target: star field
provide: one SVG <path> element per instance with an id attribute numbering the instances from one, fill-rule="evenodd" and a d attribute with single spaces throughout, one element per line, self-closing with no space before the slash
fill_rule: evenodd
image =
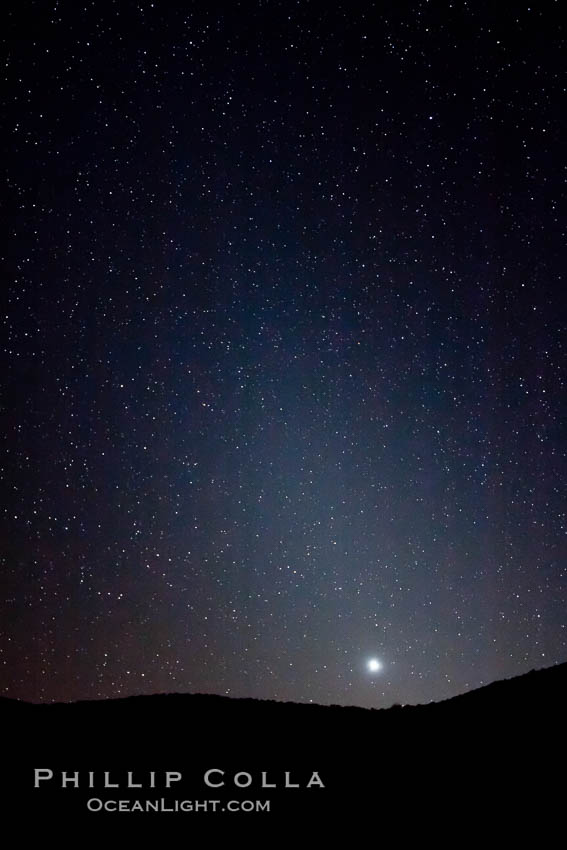
<path id="1" fill-rule="evenodd" d="M 8 3 L 4 11 L 5 198 L 3 260 L 1 694 L 36 701 L 87 699 L 170 691 L 372 706 L 433 700 L 567 659 L 567 585 L 564 482 L 564 197 L 562 38 L 559 3 L 177 3 L 103 2 Z"/>

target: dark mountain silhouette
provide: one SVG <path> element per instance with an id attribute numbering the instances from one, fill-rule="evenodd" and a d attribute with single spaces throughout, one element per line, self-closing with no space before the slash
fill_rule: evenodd
<path id="1" fill-rule="evenodd" d="M 330 824 L 378 810 L 409 825 L 439 817 L 466 818 L 472 824 L 490 818 L 513 822 L 547 812 L 547 820 L 564 793 L 561 775 L 565 756 L 565 715 L 567 688 L 567 663 L 489 685 L 443 702 L 378 710 L 184 694 L 141 696 L 112 700 L 38 705 L 1 698 L 0 709 L 6 736 L 17 746 L 7 760 L 13 804 L 33 808 L 44 820 L 54 816 L 83 818 L 87 799 L 157 797 L 167 799 L 270 799 L 271 813 L 247 815 L 264 823 L 300 818 Z M 169 790 L 160 786 L 164 769 L 180 772 L 184 779 Z M 61 789 L 61 771 L 79 771 L 80 787 Z M 213 789 L 205 785 L 202 778 L 208 769 L 222 771 L 213 777 L 226 785 Z M 54 776 L 32 789 L 35 769 L 51 770 Z M 142 821 L 147 825 L 154 815 L 122 815 L 121 825 Z M 104 789 L 101 784 L 104 771 L 109 771 L 120 790 Z M 226 823 L 227 816 L 203 814 L 198 823 Z M 250 787 L 236 787 L 233 778 L 237 772 L 251 777 Z M 144 785 L 143 789 L 127 789 L 127 771 L 138 771 L 133 780 Z M 324 787 L 306 787 L 315 771 Z M 116 824 L 120 815 L 99 813 L 96 822 L 113 817 Z M 146 787 L 151 770 L 157 775 L 155 788 Z M 93 771 L 95 788 L 88 788 L 88 771 Z M 284 788 L 286 780 L 300 788 Z M 240 817 L 229 815 L 231 825 Z M 277 788 L 262 788 L 263 781 Z"/>

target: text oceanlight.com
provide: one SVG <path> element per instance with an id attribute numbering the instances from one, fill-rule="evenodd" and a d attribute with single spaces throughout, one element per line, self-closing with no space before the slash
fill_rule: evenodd
<path id="1" fill-rule="evenodd" d="M 92 798 L 87 801 L 87 809 L 91 812 L 144 813 L 171 813 L 250 812 L 270 812 L 270 800 L 231 800 L 227 801 L 213 800 L 166 800 L 165 798 L 141 800 L 103 800 L 99 798 Z"/>

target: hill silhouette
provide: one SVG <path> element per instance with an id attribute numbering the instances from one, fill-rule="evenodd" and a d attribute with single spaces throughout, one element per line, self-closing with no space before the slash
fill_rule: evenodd
<path id="1" fill-rule="evenodd" d="M 270 799 L 271 813 L 247 815 L 264 823 L 301 818 L 329 826 L 379 809 L 392 818 L 428 822 L 434 817 L 493 819 L 514 823 L 535 818 L 539 812 L 551 812 L 563 789 L 554 771 L 565 757 L 564 723 L 567 689 L 567 663 L 489 685 L 439 703 L 378 709 L 238 699 L 212 695 L 171 694 L 57 704 L 32 704 L 1 698 L 0 703 L 3 728 L 15 746 L 7 761 L 13 807 L 31 808 L 44 823 L 54 817 L 84 819 L 87 799 L 151 797 L 205 799 Z M 79 788 L 61 788 L 62 772 L 79 771 Z M 165 768 L 183 775 L 169 790 L 162 786 Z M 54 774 L 33 789 L 34 770 L 41 768 Z M 101 784 L 105 770 L 119 789 L 104 789 Z M 138 771 L 132 781 L 143 789 L 127 789 L 127 771 Z M 204 785 L 203 775 L 212 768 L 215 788 Z M 153 815 L 128 815 L 130 826 L 138 816 L 146 826 Z M 113 818 L 115 825 L 120 815 L 101 812 L 96 819 Z M 200 817 L 199 823 L 213 823 L 209 813 Z M 92 771 L 94 788 L 88 788 L 88 771 Z M 235 773 L 244 784 L 243 788 L 234 784 Z M 306 787 L 315 772 L 315 786 Z M 153 770 L 155 787 L 148 787 Z M 216 825 L 223 818 L 215 813 Z"/>

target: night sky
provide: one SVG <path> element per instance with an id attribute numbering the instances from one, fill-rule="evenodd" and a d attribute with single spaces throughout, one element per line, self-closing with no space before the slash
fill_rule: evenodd
<path id="1" fill-rule="evenodd" d="M 174 691 L 378 707 L 435 700 L 567 659 L 567 571 L 565 557 L 564 308 L 564 55 L 559 2 L 425 2 L 67 2 L 8 2 L 1 15 L 5 62 L 2 249 L 1 694 L 34 701 L 90 699 Z"/>

